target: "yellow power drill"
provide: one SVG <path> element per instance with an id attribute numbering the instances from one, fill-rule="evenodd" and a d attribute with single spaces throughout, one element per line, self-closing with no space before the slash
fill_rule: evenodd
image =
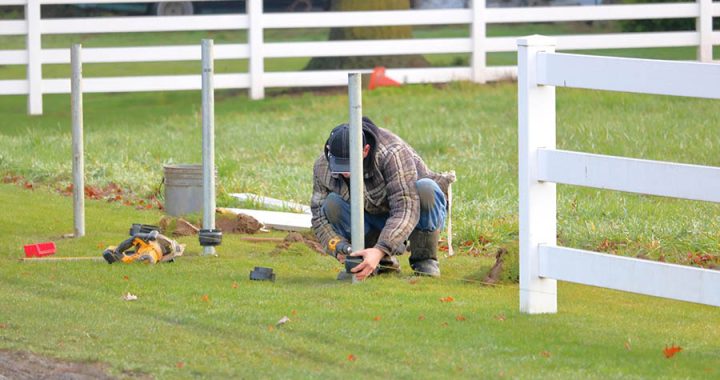
<path id="1" fill-rule="evenodd" d="M 103 252 L 103 256 L 109 264 L 120 261 L 124 263 L 141 262 L 148 264 L 154 264 L 160 262 L 171 261 L 174 257 L 182 255 L 184 249 L 184 245 L 177 244 L 176 242 L 160 234 L 157 230 L 147 232 L 142 232 L 136 233 L 116 247 L 110 246 Z"/>

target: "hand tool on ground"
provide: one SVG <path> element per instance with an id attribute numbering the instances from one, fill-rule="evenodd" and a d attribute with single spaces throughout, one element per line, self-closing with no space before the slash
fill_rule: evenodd
<path id="1" fill-rule="evenodd" d="M 141 232 L 137 229 L 131 229 L 132 236 L 121 243 L 117 247 L 111 246 L 104 250 L 103 257 L 109 264 L 116 262 L 131 263 L 137 261 L 152 264 L 171 261 L 176 257 L 182 255 L 185 246 L 178 243 L 162 235 L 156 230 L 152 230 L 148 232 Z"/>

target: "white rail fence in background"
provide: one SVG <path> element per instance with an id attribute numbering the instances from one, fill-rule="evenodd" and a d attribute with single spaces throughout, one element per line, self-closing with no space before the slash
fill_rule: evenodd
<path id="1" fill-rule="evenodd" d="M 711 270 L 611 255 L 557 246 L 556 183 L 696 200 L 720 202 L 720 168 L 616 157 L 556 150 L 556 113 L 555 86 L 653 94 L 658 94 L 720 99 L 720 64 L 602 57 L 555 53 L 556 41 L 551 38 L 532 36 L 518 41 L 519 159 L 520 261 L 520 310 L 529 313 L 553 313 L 557 311 L 557 297 L 556 280 L 560 280 L 711 305 L 720 306 L 720 271 Z"/>
<path id="2" fill-rule="evenodd" d="M 23 80 L 0 80 L 0 95 L 28 95 L 28 113 L 42 114 L 42 94 L 70 93 L 70 79 L 43 79 L 42 71 L 43 64 L 68 64 L 70 60 L 70 47 L 59 49 L 42 48 L 42 36 L 56 34 L 119 33 L 142 32 L 248 30 L 248 43 L 216 45 L 216 60 L 249 59 L 248 73 L 216 74 L 216 89 L 248 89 L 252 99 L 264 98 L 264 89 L 273 87 L 342 86 L 346 84 L 347 71 L 266 72 L 263 65 L 266 58 L 464 53 L 471 56 L 469 67 L 445 67 L 387 70 L 388 75 L 405 83 L 424 83 L 470 80 L 481 83 L 515 77 L 516 67 L 486 66 L 486 52 L 515 52 L 515 37 L 486 37 L 486 24 L 679 18 L 696 18 L 696 31 L 578 35 L 557 36 L 558 49 L 578 49 L 664 47 L 694 46 L 698 48 L 698 59 L 703 62 L 711 62 L 713 44 L 720 44 L 720 33 L 712 30 L 712 17 L 720 15 L 720 4 L 707 0 L 684 3 L 585 6 L 577 7 L 485 8 L 485 0 L 474 0 L 471 9 L 341 12 L 280 13 L 263 13 L 262 0 L 247 0 L 246 14 L 48 19 L 41 18 L 41 5 L 96 3 L 140 3 L 148 0 L 0 0 L 0 5 L 21 5 L 25 7 L 25 19 L 0 21 L 0 35 L 26 35 L 26 48 L 22 50 L 0 50 L 0 65 L 27 65 L 27 78 Z M 428 25 L 447 25 L 468 24 L 471 32 L 469 38 L 449 38 L 304 42 L 263 42 L 263 30 L 270 29 L 350 27 L 355 26 Z M 87 48 L 83 51 L 85 64 L 100 63 L 177 61 L 200 60 L 200 50 L 196 45 L 185 46 L 119 47 Z M 85 92 L 119 92 L 185 90 L 198 90 L 201 86 L 200 75 L 173 75 L 85 78 L 84 87 Z"/>

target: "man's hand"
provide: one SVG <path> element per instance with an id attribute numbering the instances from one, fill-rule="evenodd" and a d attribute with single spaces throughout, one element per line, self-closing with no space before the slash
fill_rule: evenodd
<path id="1" fill-rule="evenodd" d="M 338 253 L 336 256 L 336 258 L 339 262 L 340 264 L 344 264 L 345 262 L 345 258 L 346 256 L 347 255 Z"/>
<path id="2" fill-rule="evenodd" d="M 357 279 L 361 281 L 370 276 L 377 267 L 381 259 L 384 257 L 385 253 L 380 250 L 376 248 L 368 248 L 363 250 L 352 253 L 350 256 L 355 257 L 363 257 L 363 261 L 351 270 L 355 275 Z"/>

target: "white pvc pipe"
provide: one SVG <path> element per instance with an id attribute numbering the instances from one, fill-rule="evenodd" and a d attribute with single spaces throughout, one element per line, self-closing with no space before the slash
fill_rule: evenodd
<path id="1" fill-rule="evenodd" d="M 350 171 L 351 229 L 351 237 L 352 247 L 354 252 L 364 249 L 364 194 L 362 144 L 362 111 L 361 88 L 361 73 L 349 73 L 348 77 L 350 136 Z"/>
<path id="2" fill-rule="evenodd" d="M 203 183 L 203 229 L 215 229 L 215 219 L 216 199 L 215 195 L 214 134 L 214 88 L 213 79 L 214 69 L 213 40 L 209 39 L 202 39 L 202 129 Z M 215 255 L 215 247 L 206 245 L 203 249 L 203 255 Z"/>
<path id="3" fill-rule="evenodd" d="M 73 205 L 74 237 L 81 237 L 85 235 L 84 180 L 83 117 L 82 71 L 81 45 L 76 44 L 71 47 L 71 64 L 72 68 L 71 85 L 72 144 Z"/>

